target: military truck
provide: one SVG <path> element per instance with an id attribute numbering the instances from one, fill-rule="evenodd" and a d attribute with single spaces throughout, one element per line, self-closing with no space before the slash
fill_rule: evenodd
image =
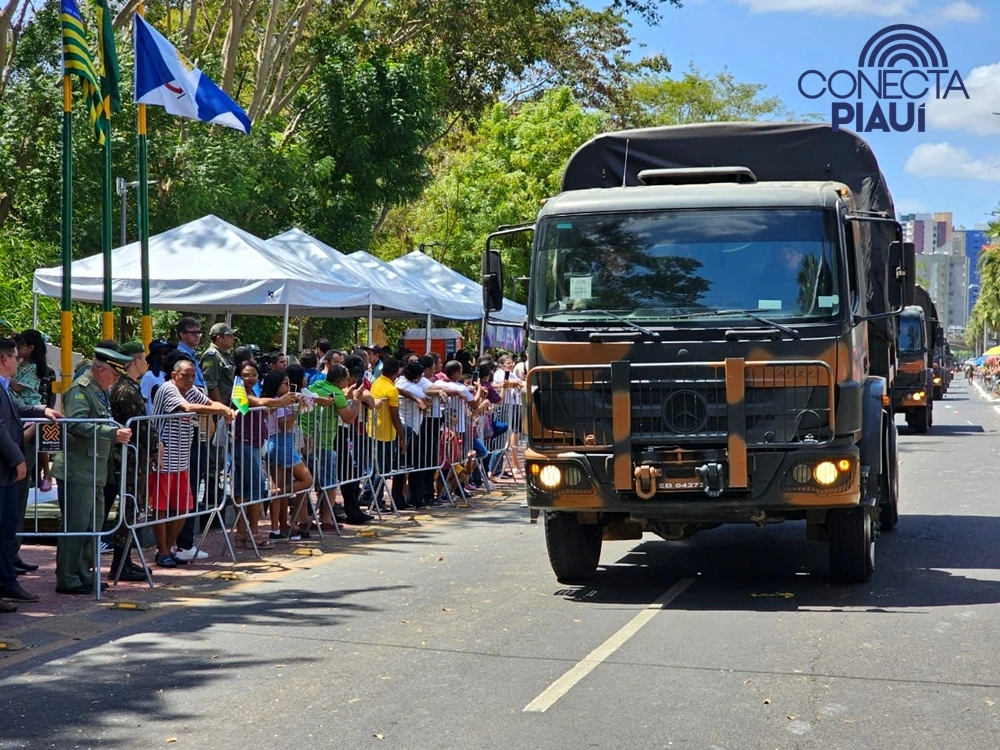
<path id="1" fill-rule="evenodd" d="M 925 321 L 926 337 L 930 366 L 932 370 L 932 394 L 933 400 L 941 400 L 947 391 L 951 381 L 951 363 L 950 351 L 936 306 L 928 291 L 918 284 L 915 288 L 914 302 L 923 309 Z"/>
<path id="2" fill-rule="evenodd" d="M 579 147 L 566 166 L 560 194 L 547 200 L 534 224 L 527 321 L 527 498 L 533 517 L 543 513 L 549 562 L 560 582 L 581 582 L 596 572 L 604 539 L 640 539 L 646 531 L 674 541 L 727 523 L 766 525 L 805 519 L 807 538 L 828 543 L 831 576 L 842 581 L 865 582 L 875 567 L 875 539 L 898 522 L 897 434 L 891 408 L 898 314 L 914 300 L 914 247 L 904 243 L 888 188 L 871 148 L 857 135 L 818 124 L 724 123 L 622 131 L 601 135 Z M 504 270 L 498 239 L 525 229 L 509 227 L 488 237 L 483 260 L 484 305 L 489 313 L 502 307 Z"/>
<path id="3" fill-rule="evenodd" d="M 919 434 L 927 433 L 933 423 L 933 371 L 932 367 L 933 349 L 929 343 L 928 334 L 934 325 L 927 320 L 924 306 L 912 305 L 905 308 L 900 315 L 899 322 L 898 364 L 892 391 L 893 407 L 895 412 L 904 414 L 908 426 Z"/>

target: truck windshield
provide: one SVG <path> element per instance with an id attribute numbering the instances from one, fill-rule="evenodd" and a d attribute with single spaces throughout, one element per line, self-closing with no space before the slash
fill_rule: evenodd
<path id="1" fill-rule="evenodd" d="M 534 318 L 546 322 L 612 322 L 607 313 L 637 321 L 697 320 L 702 311 L 708 317 L 741 317 L 740 310 L 754 311 L 771 319 L 828 319 L 838 314 L 843 304 L 839 283 L 836 218 L 834 212 L 817 209 L 747 209 L 728 208 L 605 213 L 547 217 L 540 222 L 534 269 Z"/>
<path id="2" fill-rule="evenodd" d="M 923 333 L 923 328 L 919 318 L 912 316 L 901 316 L 899 323 L 899 349 L 901 353 L 907 353 L 920 352 L 924 350 Z"/>

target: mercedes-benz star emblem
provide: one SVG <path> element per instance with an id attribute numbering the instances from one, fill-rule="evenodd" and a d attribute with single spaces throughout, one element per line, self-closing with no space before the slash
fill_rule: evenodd
<path id="1" fill-rule="evenodd" d="M 672 432 L 683 434 L 690 434 L 701 430 L 707 422 L 708 416 L 708 409 L 706 400 L 702 395 L 693 391 L 685 390 L 674 392 L 668 396 L 663 405 L 663 414 L 666 425 Z"/>

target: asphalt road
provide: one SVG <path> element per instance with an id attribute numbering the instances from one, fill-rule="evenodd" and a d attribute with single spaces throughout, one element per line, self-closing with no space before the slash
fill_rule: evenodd
<path id="1" fill-rule="evenodd" d="M 867 586 L 839 586 L 827 582 L 825 545 L 807 542 L 800 522 L 767 529 L 723 528 L 680 542 L 606 543 L 599 576 L 589 588 L 560 586 L 548 568 L 541 526 L 531 526 L 519 502 L 393 537 L 269 582 L 243 584 L 204 605 L 164 612 L 98 642 L 91 641 L 0 669 L 0 747 L 243 748 L 525 748 L 995 748 L 1000 746 L 1000 567 L 996 550 L 1000 521 L 995 483 L 1000 445 L 1000 413 L 959 382 L 936 408 L 936 426 L 924 437 L 900 428 L 902 516 L 898 529 L 878 540 L 876 575 Z"/>

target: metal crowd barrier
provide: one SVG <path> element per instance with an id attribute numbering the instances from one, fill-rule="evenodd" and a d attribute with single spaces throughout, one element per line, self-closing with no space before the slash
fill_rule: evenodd
<path id="1" fill-rule="evenodd" d="M 117 490 L 119 511 L 112 527 L 103 529 L 105 493 L 99 484 L 92 488 L 93 507 L 86 528 L 68 528 L 65 512 L 58 532 L 42 531 L 38 503 L 32 504 L 32 524 L 20 537 L 83 537 L 92 540 L 95 595 L 100 598 L 100 540 L 128 527 L 128 547 L 135 545 L 150 588 L 153 582 L 140 534 L 170 524 L 202 524 L 199 549 L 216 521 L 223 531 L 224 549 L 235 562 L 234 535 L 241 526 L 256 557 L 261 557 L 255 533 L 251 533 L 251 516 L 260 514 L 259 506 L 270 505 L 272 528 L 287 528 L 293 536 L 301 523 L 323 539 L 324 515 L 340 535 L 333 494 L 355 493 L 360 504 L 382 520 L 385 512 L 399 517 L 399 503 L 438 498 L 454 507 L 469 498 L 469 482 L 478 475 L 485 490 L 493 489 L 491 478 L 508 470 L 515 477 L 519 471 L 516 452 L 523 420 L 519 403 L 509 402 L 472 409 L 462 397 L 443 394 L 430 395 L 421 406 L 400 394 L 400 414 L 408 449 L 401 455 L 398 440 L 378 441 L 389 411 L 381 404 L 360 404 L 352 424 L 338 417 L 335 432 L 333 408 L 302 400 L 292 407 L 251 409 L 228 426 L 219 418 L 185 414 L 133 417 L 125 426 L 133 431 L 133 441 L 112 451 L 120 454 L 120 482 L 106 493 L 110 501 Z M 67 431 L 75 425 L 106 424 L 121 427 L 111 420 L 29 420 L 36 423 L 35 453 L 65 451 Z M 301 456 L 313 480 L 306 486 L 296 479 L 289 458 L 296 453 Z M 187 452 L 188 475 L 165 469 Z M 188 432 L 193 436 L 179 444 L 168 436 Z M 111 574 L 116 584 L 128 554 Z M 88 454 L 96 467 L 96 436 Z M 233 508 L 233 524 L 226 523 L 227 504 Z M 34 466 L 35 487 L 39 486 L 40 467 Z M 180 490 L 186 480 L 191 494 Z"/>
<path id="2" fill-rule="evenodd" d="M 122 521 L 120 512 L 112 528 L 105 530 L 105 484 L 71 484 L 63 480 L 57 480 L 54 497 L 42 498 L 41 485 L 42 467 L 38 457 L 45 453 L 53 460 L 61 453 L 64 467 L 71 463 L 74 471 L 97 476 L 98 448 L 97 426 L 122 427 L 110 419 L 65 418 L 55 422 L 39 419 L 24 419 L 25 425 L 35 425 L 34 437 L 25 450 L 30 482 L 25 485 L 28 515 L 23 518 L 23 531 L 18 534 L 21 539 L 57 537 L 57 570 L 73 554 L 79 554 L 82 569 L 92 568 L 95 597 L 101 599 L 101 536 L 115 534 Z M 58 530 L 42 529 L 46 521 L 52 521 L 50 513 L 58 510 Z M 72 455 L 67 452 L 69 434 L 73 436 L 74 448 Z M 52 499 L 56 499 L 57 505 L 44 513 L 41 506 L 51 505 Z M 82 538 L 86 543 L 78 547 L 67 541 Z M 89 512 L 79 513 L 79 504 L 91 506 Z M 112 456 L 117 449 L 117 444 L 112 444 Z"/>

